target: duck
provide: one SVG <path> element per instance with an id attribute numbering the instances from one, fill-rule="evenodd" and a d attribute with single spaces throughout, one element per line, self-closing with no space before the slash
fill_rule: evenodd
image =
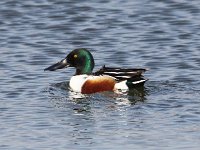
<path id="1" fill-rule="evenodd" d="M 72 91 L 77 92 L 83 94 L 91 94 L 99 92 L 111 91 L 128 90 L 139 87 L 144 85 L 144 84 L 148 79 L 143 78 L 143 73 L 148 70 L 147 69 L 139 68 L 134 68 L 106 67 L 105 65 L 95 72 L 93 72 L 93 71 L 95 64 L 94 59 L 91 53 L 88 49 L 84 48 L 79 48 L 72 50 L 65 58 L 58 62 L 44 69 L 44 71 L 53 71 L 69 67 L 74 67 L 76 70 L 75 74 L 72 76 L 69 82 L 69 86 Z"/>

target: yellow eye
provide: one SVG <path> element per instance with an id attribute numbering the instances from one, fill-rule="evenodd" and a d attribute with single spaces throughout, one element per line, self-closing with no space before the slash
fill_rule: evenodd
<path id="1" fill-rule="evenodd" d="M 79 57 L 75 54 L 74 57 L 75 58 Z"/>

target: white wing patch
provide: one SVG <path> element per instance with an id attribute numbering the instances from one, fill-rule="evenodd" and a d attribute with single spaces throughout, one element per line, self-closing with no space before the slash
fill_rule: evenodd
<path id="1" fill-rule="evenodd" d="M 145 80 L 141 80 L 137 81 L 131 83 L 133 84 L 137 84 L 147 81 Z"/>

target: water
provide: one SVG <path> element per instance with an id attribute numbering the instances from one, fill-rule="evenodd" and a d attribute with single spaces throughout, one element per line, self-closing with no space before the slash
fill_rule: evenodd
<path id="1" fill-rule="evenodd" d="M 37 0 L 18 1 L 12 0 L 0 0 L 0 7 L 0 81 L 0 149 L 25 149 L 68 149 L 72 150 L 83 149 L 113 149 L 117 150 L 126 149 L 199 149 L 200 143 L 200 85 L 200 49 L 200 17 L 199 1 L 174 0 L 163 2 L 155 0 L 131 1 L 127 2 L 119 0 L 112 1 L 102 0 L 94 2 L 87 1 Z M 65 57 L 71 50 L 80 47 L 90 48 L 95 58 L 96 70 L 104 64 L 108 66 L 144 67 L 151 69 L 144 75 L 149 79 L 144 88 L 121 94 L 109 92 L 90 95 L 80 98 L 80 96 L 68 90 L 68 81 L 74 73 L 74 69 L 67 69 L 55 72 L 44 72 L 43 69 Z"/>

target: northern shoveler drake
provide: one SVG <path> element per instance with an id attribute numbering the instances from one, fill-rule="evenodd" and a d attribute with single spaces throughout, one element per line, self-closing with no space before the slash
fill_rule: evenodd
<path id="1" fill-rule="evenodd" d="M 67 67 L 75 67 L 76 71 L 75 75 L 71 77 L 69 84 L 70 87 L 73 91 L 82 93 L 83 94 L 90 94 L 98 92 L 109 91 L 123 90 L 127 90 L 134 87 L 143 86 L 145 82 L 147 79 L 143 78 L 142 74 L 146 71 L 146 69 L 136 68 L 131 69 L 125 68 L 120 68 L 106 67 L 104 66 L 99 70 L 93 73 L 93 69 L 95 64 L 94 59 L 91 53 L 85 48 L 78 48 L 80 49 L 76 49 L 71 52 L 63 59 L 61 61 L 46 68 L 45 71 L 53 71 Z"/>

